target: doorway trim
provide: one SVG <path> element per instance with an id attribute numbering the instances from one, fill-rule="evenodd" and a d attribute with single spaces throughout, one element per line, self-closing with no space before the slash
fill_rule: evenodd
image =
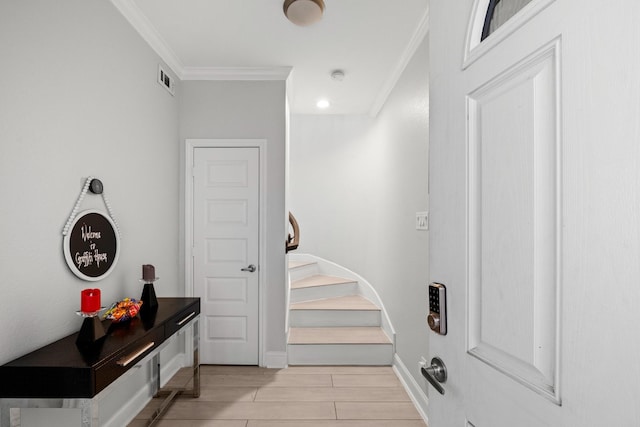
<path id="1" fill-rule="evenodd" d="M 194 294 L 193 271 L 193 248 L 194 244 L 193 233 L 193 201 L 194 177 L 193 172 L 194 152 L 195 148 L 259 148 L 259 233 L 258 237 L 259 241 L 258 277 L 259 283 L 258 322 L 258 358 L 259 366 L 265 366 L 264 333 L 266 314 L 263 291 L 266 280 L 268 267 L 266 263 L 266 218 L 267 194 L 266 190 L 267 168 L 267 139 L 185 139 L 185 150 L 184 177 L 185 181 L 184 204 L 184 269 L 185 279 L 184 295 L 192 298 Z M 190 355 L 192 343 L 187 343 L 185 350 Z"/>

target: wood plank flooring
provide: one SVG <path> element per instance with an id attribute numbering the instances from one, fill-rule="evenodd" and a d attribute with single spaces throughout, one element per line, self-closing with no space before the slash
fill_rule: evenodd
<path id="1" fill-rule="evenodd" d="M 161 427 L 337 427 L 427 427 L 424 423 L 391 367 L 335 366 L 301 366 L 282 369 L 271 369 L 252 367 L 202 365 L 201 370 L 201 396 L 197 399 L 182 398 L 174 402 L 156 426 Z M 154 398 L 128 427 L 144 427 L 149 416 L 161 403 Z M 186 381 L 187 371 L 177 374 L 167 386 L 181 387 Z"/>

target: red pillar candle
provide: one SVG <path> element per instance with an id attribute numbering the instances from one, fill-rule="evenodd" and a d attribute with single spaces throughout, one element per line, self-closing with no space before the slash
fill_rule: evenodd
<path id="1" fill-rule="evenodd" d="M 155 268 L 154 266 L 149 264 L 144 264 L 146 265 L 142 265 L 143 280 L 148 283 L 155 281 Z"/>
<path id="2" fill-rule="evenodd" d="M 101 296 L 100 289 L 85 289 L 81 291 L 81 311 L 86 313 L 90 313 L 99 311 L 101 307 Z"/>

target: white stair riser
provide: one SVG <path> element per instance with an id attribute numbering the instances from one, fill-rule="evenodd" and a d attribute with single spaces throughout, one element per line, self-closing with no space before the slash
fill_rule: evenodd
<path id="1" fill-rule="evenodd" d="M 392 344 L 290 344 L 288 347 L 288 365 L 391 365 L 393 361 L 393 348 Z"/>
<path id="2" fill-rule="evenodd" d="M 304 265 L 299 267 L 291 268 L 289 270 L 289 276 L 292 283 L 297 280 L 298 280 L 315 275 L 319 274 L 319 269 L 317 263 L 311 263 L 313 264 Z"/>
<path id="3" fill-rule="evenodd" d="M 322 299 L 336 297 L 352 295 L 358 294 L 358 283 L 347 283 L 331 285 L 316 286 L 304 288 L 291 289 L 290 298 L 290 303 Z"/>
<path id="4" fill-rule="evenodd" d="M 352 326 L 380 326 L 381 322 L 381 315 L 379 310 L 309 310 L 303 309 L 301 310 L 290 310 L 289 321 L 291 327 L 329 327 Z"/>

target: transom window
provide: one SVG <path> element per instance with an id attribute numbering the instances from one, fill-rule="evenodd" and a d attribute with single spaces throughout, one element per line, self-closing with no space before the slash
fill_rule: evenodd
<path id="1" fill-rule="evenodd" d="M 485 17 L 481 40 L 484 40 L 498 28 L 506 22 L 528 4 L 533 0 L 490 0 Z"/>

